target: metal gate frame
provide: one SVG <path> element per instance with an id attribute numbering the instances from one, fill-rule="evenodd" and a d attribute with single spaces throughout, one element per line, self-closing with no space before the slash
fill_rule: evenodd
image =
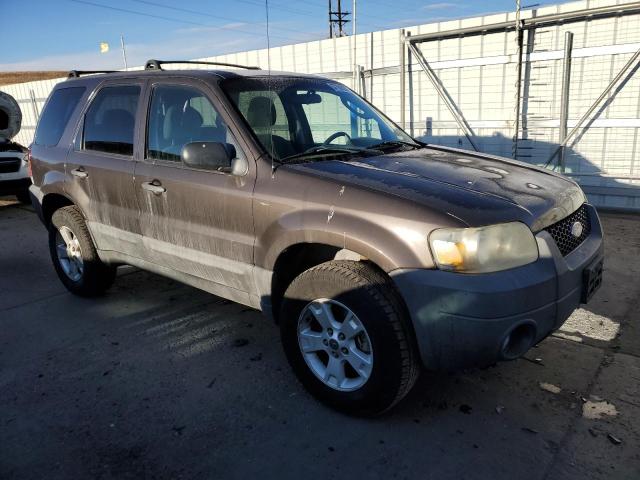
<path id="1" fill-rule="evenodd" d="M 401 123 L 406 130 L 407 66 L 407 58 L 410 64 L 411 55 L 415 56 L 420 66 L 449 110 L 474 149 L 478 150 L 474 140 L 475 135 L 461 110 L 448 93 L 442 81 L 431 67 L 418 45 L 427 42 L 472 36 L 515 31 L 534 30 L 541 27 L 610 17 L 640 14 L 640 2 L 630 3 L 541 16 L 497 23 L 424 34 L 412 35 L 408 32 L 401 31 L 400 46 L 401 55 L 400 72 Z M 565 48 L 563 90 L 561 110 L 561 136 L 560 143 L 547 162 L 548 167 L 559 152 L 561 153 L 559 165 L 564 171 L 564 147 L 588 119 L 605 97 L 619 84 L 618 88 L 614 93 L 614 97 L 640 67 L 640 60 L 634 68 L 634 63 L 640 59 L 640 50 L 635 53 L 580 119 L 570 132 L 566 134 L 566 115 L 568 108 L 568 85 L 570 81 L 571 46 L 568 39 Z M 517 145 L 519 138 L 520 108 L 522 83 L 520 72 L 516 95 L 517 110 L 513 140 L 514 159 L 517 154 Z M 409 67 L 409 113 L 413 121 L 412 71 Z M 517 57 L 517 71 L 522 72 L 522 35 L 518 35 L 519 53 Z M 595 120 L 602 110 L 590 121 Z M 621 81 L 627 72 L 631 73 Z M 564 131 L 562 127 L 562 121 L 565 122 Z M 609 97 L 608 104 L 613 99 Z"/>

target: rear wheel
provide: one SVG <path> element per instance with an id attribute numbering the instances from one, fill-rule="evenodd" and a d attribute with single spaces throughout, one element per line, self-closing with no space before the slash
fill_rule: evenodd
<path id="1" fill-rule="evenodd" d="M 50 252 L 54 266 L 59 278 L 68 290 L 77 295 L 88 297 L 99 295 L 103 293 L 111 286 L 115 279 L 116 267 L 101 262 L 81 213 L 76 206 L 69 206 L 58 209 L 53 215 L 49 229 L 49 242 Z"/>
<path id="2" fill-rule="evenodd" d="M 365 263 L 346 261 L 331 261 L 309 269 L 294 280 L 285 293 L 280 317 L 282 341 L 290 364 L 305 388 L 324 403 L 338 410 L 357 415 L 374 415 L 386 411 L 402 399 L 411 389 L 419 373 L 419 365 L 414 344 L 413 334 L 403 304 L 387 276 Z"/>

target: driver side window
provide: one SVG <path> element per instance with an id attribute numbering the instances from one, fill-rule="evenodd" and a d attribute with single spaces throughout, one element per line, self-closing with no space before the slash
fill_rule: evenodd
<path id="1" fill-rule="evenodd" d="M 157 160 L 181 163 L 181 153 L 184 145 L 194 142 L 215 142 L 230 144 L 237 148 L 233 137 L 226 124 L 210 100 L 200 91 L 192 87 L 175 85 L 160 85 L 153 88 L 147 128 L 147 158 Z"/>
<path id="2" fill-rule="evenodd" d="M 314 143 L 322 145 L 329 137 L 337 132 L 345 132 L 352 138 L 369 138 L 381 141 L 382 137 L 378 123 L 370 118 L 364 118 L 356 115 L 345 106 L 338 95 L 328 92 L 316 92 L 321 101 L 302 105 L 309 124 Z M 348 144 L 348 139 L 342 136 L 335 139 L 331 144 Z M 303 94 L 307 91 L 300 91 L 299 94 Z"/>

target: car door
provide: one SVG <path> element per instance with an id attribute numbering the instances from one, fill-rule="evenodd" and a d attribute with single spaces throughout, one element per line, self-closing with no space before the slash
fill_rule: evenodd
<path id="1" fill-rule="evenodd" d="M 255 180 L 255 162 L 250 160 L 247 173 L 242 177 L 211 170 L 189 168 L 182 162 L 180 154 L 184 144 L 197 141 L 220 142 L 233 145 L 237 156 L 245 156 L 245 151 L 230 128 L 226 112 L 220 108 L 216 94 L 207 84 L 189 79 L 178 80 L 174 78 L 153 82 L 147 96 L 148 107 L 145 134 L 146 146 L 143 160 L 136 162 L 134 186 L 141 210 L 140 218 L 144 249 L 148 261 L 184 274 L 209 281 L 208 290 L 246 303 L 245 294 L 239 299 L 238 294 L 251 291 L 254 234 L 252 210 L 252 197 Z M 211 285 L 222 287 L 228 290 L 213 289 Z"/>
<path id="2" fill-rule="evenodd" d="M 133 184 L 136 126 L 141 104 L 140 100 L 144 84 L 140 81 L 118 81 L 102 83 L 92 97 L 81 118 L 74 142 L 65 166 L 68 180 L 65 185 L 68 193 L 82 211 L 98 249 L 108 251 L 117 252 L 139 257 L 141 236 L 138 206 Z"/>

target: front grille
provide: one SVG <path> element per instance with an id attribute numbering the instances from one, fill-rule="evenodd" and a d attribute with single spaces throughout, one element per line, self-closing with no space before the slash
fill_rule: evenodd
<path id="1" fill-rule="evenodd" d="M 11 157 L 0 157 L 0 173 L 8 173 L 17 172 L 20 168 L 21 162 L 21 158 Z"/>
<path id="2" fill-rule="evenodd" d="M 586 206 L 582 205 L 579 209 L 567 217 L 550 226 L 545 229 L 553 238 L 560 251 L 563 256 L 567 255 L 577 248 L 586 238 L 590 234 L 591 226 Z M 576 221 L 582 225 L 582 232 L 580 236 L 576 237 L 572 234 L 572 227 Z"/>

